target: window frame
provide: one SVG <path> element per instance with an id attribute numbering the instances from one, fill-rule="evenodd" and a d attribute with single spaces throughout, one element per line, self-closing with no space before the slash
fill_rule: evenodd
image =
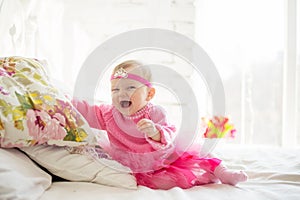
<path id="1" fill-rule="evenodd" d="M 295 146 L 298 144 L 297 137 L 297 118 L 299 117 L 299 113 L 297 113 L 297 101 L 299 93 L 297 95 L 297 88 L 300 88 L 297 84 L 297 66 L 297 13 L 300 9 L 297 9 L 297 0 L 285 0 L 285 5 L 284 9 L 285 13 L 285 34 L 284 43 L 285 41 L 284 50 L 284 55 L 283 78 L 283 99 L 282 103 L 283 108 L 282 113 L 282 121 L 281 146 Z"/>

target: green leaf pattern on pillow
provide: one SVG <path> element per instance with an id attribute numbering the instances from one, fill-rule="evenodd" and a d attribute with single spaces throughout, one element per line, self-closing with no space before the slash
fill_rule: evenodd
<path id="1" fill-rule="evenodd" d="M 62 141 L 71 141 L 77 143 L 85 142 L 88 136 L 86 129 L 89 126 L 83 118 L 66 97 L 51 85 L 40 61 L 33 59 L 18 57 L 10 57 L 6 58 L 0 58 L 0 147 L 16 147 L 31 146 L 46 143 L 49 141 L 60 141 L 59 145 L 63 145 Z"/>

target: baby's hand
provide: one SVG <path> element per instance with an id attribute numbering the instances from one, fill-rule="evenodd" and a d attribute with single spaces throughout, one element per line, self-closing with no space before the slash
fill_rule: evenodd
<path id="1" fill-rule="evenodd" d="M 137 129 L 142 132 L 146 134 L 148 134 L 146 135 L 154 140 L 159 141 L 160 141 L 160 136 L 159 131 L 155 126 L 154 122 L 148 119 L 141 119 L 137 124 Z"/>

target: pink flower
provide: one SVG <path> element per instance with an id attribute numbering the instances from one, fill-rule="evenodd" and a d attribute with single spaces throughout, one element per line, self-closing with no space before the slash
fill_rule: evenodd
<path id="1" fill-rule="evenodd" d="M 224 131 L 224 127 L 227 122 L 228 122 L 228 118 L 219 116 L 214 116 L 212 120 L 211 118 L 211 120 L 215 127 L 221 130 L 222 131 Z"/>
<path id="2" fill-rule="evenodd" d="M 0 68 L 0 76 L 10 76 L 8 74 L 4 69 Z"/>
<path id="3" fill-rule="evenodd" d="M 52 140 L 63 140 L 63 139 L 67 134 L 67 133 L 64 127 L 66 123 L 65 124 L 65 119 L 61 114 L 57 113 L 52 116 L 54 117 L 52 117 L 46 112 L 45 111 L 33 110 L 29 109 L 31 110 L 27 110 L 26 116 L 27 118 L 27 124 L 29 131 L 29 135 L 33 137 L 34 140 L 38 141 L 38 145 L 46 142 L 51 139 Z"/>
<path id="4" fill-rule="evenodd" d="M 10 93 L 1 86 L 0 87 L 0 93 L 4 95 L 9 95 Z"/>
<path id="5" fill-rule="evenodd" d="M 8 58 L 0 59 L 0 65 L 1 69 L 0 72 L 0 76 L 11 76 L 15 74 L 16 72 L 15 65 L 16 67 L 16 60 L 13 59 L 15 58 L 9 57 Z"/>

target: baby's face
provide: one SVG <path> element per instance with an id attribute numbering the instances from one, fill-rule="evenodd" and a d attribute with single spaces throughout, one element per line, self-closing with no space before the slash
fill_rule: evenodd
<path id="1" fill-rule="evenodd" d="M 145 106 L 148 102 L 148 98 L 149 88 L 143 84 L 137 81 L 130 79 L 125 79 L 127 78 L 123 79 L 115 79 L 111 80 L 111 88 L 112 104 L 123 114 L 127 116 L 129 116 L 134 114 Z"/>

